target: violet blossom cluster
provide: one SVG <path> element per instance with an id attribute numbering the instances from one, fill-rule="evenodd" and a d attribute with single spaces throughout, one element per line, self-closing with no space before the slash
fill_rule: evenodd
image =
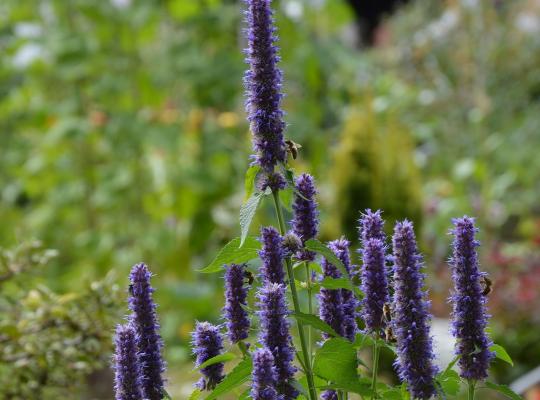
<path id="1" fill-rule="evenodd" d="M 140 378 L 141 378 L 139 365 L 137 357 L 138 355 L 136 340 L 136 334 L 132 325 L 128 323 L 124 325 L 118 325 L 114 339 L 115 351 L 113 359 L 113 365 L 115 376 L 115 386 L 114 388 L 116 400 L 142 400 L 142 395 Z"/>
<path id="2" fill-rule="evenodd" d="M 293 233 L 299 237 L 303 245 L 307 240 L 317 237 L 319 227 L 319 213 L 317 209 L 317 203 L 315 197 L 317 193 L 314 180 L 312 176 L 308 174 L 302 174 L 295 179 L 295 190 L 296 192 L 292 206 L 293 210 L 293 218 L 291 222 Z M 313 261 L 315 257 L 315 253 L 307 250 L 302 250 L 297 253 L 296 257 L 300 260 Z"/>
<path id="3" fill-rule="evenodd" d="M 198 367 L 208 360 L 220 354 L 223 349 L 223 340 L 218 326 L 213 325 L 208 322 L 197 322 L 195 329 L 192 333 L 192 344 L 193 352 L 196 357 L 196 366 Z M 223 363 L 216 363 L 200 369 L 203 376 L 196 385 L 201 390 L 211 390 L 215 388 L 217 384 L 221 382 L 224 377 L 223 370 L 224 366 Z"/>
<path id="4" fill-rule="evenodd" d="M 274 365 L 274 358 L 271 351 L 266 348 L 261 348 L 254 351 L 252 355 L 253 362 L 252 381 L 250 394 L 252 400 L 279 400 L 283 399 L 283 396 L 278 394 L 277 389 L 277 376 L 276 369 Z"/>
<path id="5" fill-rule="evenodd" d="M 286 147 L 283 134 L 286 125 L 283 119 L 284 114 L 281 108 L 281 101 L 283 96 L 281 92 L 282 82 L 282 73 L 278 66 L 280 59 L 278 54 L 276 30 L 273 20 L 273 12 L 270 5 L 271 0 L 246 0 L 247 7 L 246 14 L 247 27 L 246 34 L 248 45 L 246 52 L 249 68 L 245 74 L 246 102 L 246 109 L 253 137 L 254 158 L 266 173 L 272 173 L 277 164 L 286 160 Z"/>
<path id="6" fill-rule="evenodd" d="M 229 340 L 234 344 L 247 338 L 249 332 L 250 322 L 248 314 L 246 310 L 247 303 L 248 289 L 245 284 L 246 272 L 246 264 L 232 264 L 225 267 L 225 305 L 223 312 L 226 323 Z"/>
<path id="7" fill-rule="evenodd" d="M 164 382 L 162 376 L 165 370 L 165 365 L 161 354 L 163 343 L 159 331 L 160 328 L 156 311 L 156 306 L 153 299 L 153 295 L 154 290 L 151 286 L 150 281 L 152 275 L 148 268 L 143 262 L 135 265 L 132 269 L 130 276 L 130 288 L 129 307 L 132 312 L 130 317 L 130 321 L 134 328 L 136 333 L 138 354 L 138 358 L 141 374 L 141 385 L 143 394 L 145 399 L 154 400 L 161 400 L 164 395 Z"/>
<path id="8" fill-rule="evenodd" d="M 261 277 L 264 282 L 275 283 L 280 284 L 284 283 L 285 273 L 283 264 L 283 260 L 285 255 L 285 250 L 283 246 L 283 239 L 278 231 L 273 227 L 263 227 L 261 230 L 261 235 L 259 239 L 262 245 L 262 248 L 259 252 L 259 256 L 262 261 L 261 272 Z"/>
<path id="9" fill-rule="evenodd" d="M 478 230 L 475 226 L 473 218 L 465 217 L 453 220 L 454 228 L 450 232 L 454 235 L 453 246 L 453 253 L 449 261 L 451 267 L 454 284 L 454 292 L 450 297 L 453 307 L 452 334 L 457 338 L 456 352 L 459 357 L 460 375 L 463 379 L 476 380 L 483 380 L 487 378 L 489 365 L 494 356 L 489 347 L 493 344 L 486 333 L 488 318 L 486 307 L 486 298 L 483 292 L 482 282 L 485 278 L 485 274 L 479 270 L 478 256 L 476 249 L 480 244 L 474 236 Z"/>
<path id="10" fill-rule="evenodd" d="M 422 261 L 417 249 L 416 240 L 412 223 L 406 220 L 396 224 L 393 237 L 394 277 L 395 290 L 393 308 L 394 313 L 393 324 L 394 332 L 397 339 L 397 359 L 395 363 L 401 380 L 406 381 L 413 398 L 422 399 L 428 399 L 436 393 L 434 380 L 437 370 L 433 362 L 434 358 L 432 341 L 429 324 L 431 317 L 429 311 L 430 303 L 426 298 L 423 288 L 424 275 L 421 271 Z"/>

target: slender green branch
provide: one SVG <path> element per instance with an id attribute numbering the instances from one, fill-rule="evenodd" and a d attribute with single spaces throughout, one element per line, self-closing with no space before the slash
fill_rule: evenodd
<path id="1" fill-rule="evenodd" d="M 245 359 L 249 357 L 249 353 L 248 348 L 246 345 L 243 341 L 239 341 L 238 344 L 238 346 L 241 352 L 244 359 Z"/>
<path id="2" fill-rule="evenodd" d="M 377 387 L 377 380 L 378 368 L 380 352 L 380 347 L 378 343 L 379 336 L 375 334 L 375 341 L 373 347 L 373 359 L 372 374 L 373 372 L 372 381 L 372 385 L 373 399 L 377 399 L 378 398 Z"/>
<path id="3" fill-rule="evenodd" d="M 474 400 L 475 394 L 475 389 L 476 381 L 472 380 L 468 380 L 468 400 Z"/>
<path id="4" fill-rule="evenodd" d="M 310 400 L 317 400 L 317 395 L 314 383 L 312 368 L 308 356 L 308 350 L 305 335 L 303 323 L 298 320 L 297 321 L 300 343 L 303 355 L 305 367 L 305 371 L 309 390 Z M 301 312 L 299 304 L 298 295 L 294 278 L 294 274 L 292 266 L 291 258 L 287 257 L 285 260 L 289 282 L 295 312 L 299 313 Z M 283 236 L 286 232 L 286 228 L 279 196 L 279 192 L 276 191 L 272 193 L 278 221 L 280 232 Z"/>
<path id="5" fill-rule="evenodd" d="M 307 289 L 308 299 L 308 311 L 311 316 L 313 313 L 312 294 L 312 290 L 311 273 L 308 262 L 304 260 L 304 263 L 306 274 Z M 312 330 L 311 326 L 307 326 L 308 334 L 308 352 L 310 363 L 310 365 L 313 365 L 312 342 Z"/>

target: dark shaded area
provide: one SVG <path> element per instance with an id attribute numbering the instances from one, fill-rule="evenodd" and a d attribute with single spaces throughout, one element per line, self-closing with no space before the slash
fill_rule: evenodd
<path id="1" fill-rule="evenodd" d="M 409 0 L 347 0 L 347 1 L 355 13 L 358 25 L 358 32 L 360 43 L 363 45 L 370 46 L 374 44 L 376 30 L 385 17 L 395 11 L 398 6 L 406 4 Z"/>

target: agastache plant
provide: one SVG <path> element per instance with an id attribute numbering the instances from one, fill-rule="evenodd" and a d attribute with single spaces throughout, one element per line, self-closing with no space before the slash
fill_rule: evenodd
<path id="1" fill-rule="evenodd" d="M 229 398 L 232 393 L 257 400 L 292 400 L 302 396 L 307 400 L 348 400 L 352 392 L 361 394 L 363 398 L 381 400 L 393 398 L 407 388 L 411 399 L 427 400 L 437 394 L 448 399 L 443 383 L 455 378 L 449 368 L 437 376 L 430 330 L 430 305 L 412 223 L 407 221 L 396 224 L 392 240 L 392 257 L 388 256 L 381 211 L 367 210 L 360 219 L 360 246 L 357 259 L 351 260 L 348 240 L 344 238 L 324 244 L 317 239 L 320 227 L 314 178 L 308 174 L 295 175 L 288 162 L 288 153 L 296 159 L 298 146 L 283 136 L 285 125 L 281 103 L 282 74 L 278 67 L 277 37 L 270 0 L 246 0 L 247 42 L 246 105 L 253 140 L 254 160 L 246 175 L 247 199 L 240 211 L 241 236 L 228 243 L 201 273 L 224 272 L 224 298 L 221 320 L 225 323 L 197 322 L 191 337 L 195 364 L 202 376 L 189 399 L 210 399 Z M 162 344 L 150 280 L 151 274 L 145 264 L 137 264 L 130 274 L 129 318 L 127 327 L 118 328 L 114 361 L 117 400 L 155 400 L 167 397 L 163 377 L 165 365 L 161 357 Z M 479 270 L 474 221 L 466 217 L 454 222 L 454 251 L 450 262 L 455 283 L 453 323 L 462 382 L 469 382 L 469 400 L 474 400 L 474 384 L 485 379 L 492 355 L 489 349 L 491 342 L 485 333 L 487 323 L 485 290 L 481 291 L 486 278 Z M 403 385 L 394 388 L 377 383 L 379 353 L 396 354 L 395 366 Z M 250 225 L 259 207 L 266 207 L 265 197 L 272 197 L 276 223 L 259 228 L 259 238 L 249 236 Z M 367 372 L 359 350 L 368 344 L 373 344 L 373 363 Z M 313 303 L 314 294 L 320 302 L 318 310 Z M 315 272 L 323 276 L 313 282 Z M 257 291 L 255 296 L 249 295 L 252 288 Z M 235 366 L 225 368 L 234 359 Z M 224 335 L 230 343 L 225 348 Z"/>
<path id="2" fill-rule="evenodd" d="M 401 380 L 407 382 L 412 397 L 416 399 L 430 399 L 436 392 L 434 380 L 437 370 L 433 362 L 434 358 L 429 323 L 431 316 L 429 312 L 430 303 L 426 298 L 423 285 L 424 275 L 421 271 L 422 265 L 422 259 L 417 249 L 416 239 L 412 223 L 406 220 L 396 224 L 392 241 L 393 245 L 395 294 L 393 307 L 394 311 L 393 327 L 397 340 L 397 359 L 395 363 Z"/>
<path id="3" fill-rule="evenodd" d="M 478 231 L 472 218 L 466 216 L 453 220 L 454 227 L 451 231 L 454 237 L 453 246 L 453 253 L 449 261 L 452 272 L 452 276 L 454 283 L 454 293 L 449 297 L 453 307 L 452 334 L 457 338 L 456 352 L 459 357 L 460 376 L 469 381 L 469 389 L 474 397 L 475 382 L 487 379 L 490 362 L 495 357 L 489 346 L 493 345 L 486 333 L 488 318 L 486 307 L 486 298 L 483 292 L 482 282 L 485 282 L 486 274 L 480 271 L 476 248 L 481 245 L 475 236 Z"/>
<path id="4" fill-rule="evenodd" d="M 114 339 L 115 353 L 113 359 L 113 366 L 115 374 L 115 386 L 114 388 L 116 400 L 142 400 L 142 395 L 140 377 L 141 377 L 139 363 L 137 358 L 138 354 L 136 340 L 136 332 L 130 323 L 123 325 L 118 325 Z"/>
<path id="5" fill-rule="evenodd" d="M 144 397 L 150 400 L 161 400 L 164 396 L 164 384 L 162 376 L 165 370 L 165 365 L 162 358 L 161 352 L 163 345 L 159 330 L 160 328 L 156 311 L 156 306 L 153 299 L 153 294 L 154 290 L 151 286 L 150 281 L 152 275 L 148 268 L 143 262 L 133 267 L 130 276 L 130 290 L 129 307 L 132 312 L 130 319 L 137 334 L 137 346 L 139 353 L 139 361 L 141 372 L 141 384 Z"/>

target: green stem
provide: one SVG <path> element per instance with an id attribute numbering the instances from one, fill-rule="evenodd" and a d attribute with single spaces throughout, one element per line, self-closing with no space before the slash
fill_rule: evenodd
<path id="1" fill-rule="evenodd" d="M 311 274 L 308 262 L 306 261 L 304 262 L 306 274 L 307 289 L 308 297 L 308 311 L 311 316 L 313 314 L 312 293 L 312 289 Z M 312 330 L 311 326 L 308 326 L 308 353 L 311 366 L 313 359 L 312 361 L 313 356 L 312 351 Z"/>
<path id="2" fill-rule="evenodd" d="M 468 400 L 474 400 L 475 394 L 475 383 L 477 383 L 473 380 L 468 380 Z"/>
<path id="3" fill-rule="evenodd" d="M 249 357 L 249 353 L 248 349 L 246 345 L 243 341 L 239 341 L 238 344 L 238 346 L 242 354 L 244 359 L 248 358 Z"/>
<path id="4" fill-rule="evenodd" d="M 305 371 L 307 380 L 310 397 L 311 400 L 317 400 L 317 395 L 314 383 L 312 368 L 308 355 L 308 350 L 305 335 L 303 323 L 298 320 L 297 321 L 300 343 L 303 355 L 305 367 Z M 297 314 L 301 312 L 299 304 L 298 295 L 295 283 L 291 259 L 288 256 L 285 260 L 294 309 Z M 281 235 L 286 234 L 286 228 L 284 220 L 278 191 L 272 192 Z"/>
<path id="5" fill-rule="evenodd" d="M 373 359 L 372 374 L 373 372 L 372 381 L 372 385 L 373 399 L 377 399 L 378 398 L 377 389 L 377 382 L 378 366 L 379 362 L 380 348 L 378 344 L 378 335 L 375 335 L 375 341 L 373 347 Z"/>

